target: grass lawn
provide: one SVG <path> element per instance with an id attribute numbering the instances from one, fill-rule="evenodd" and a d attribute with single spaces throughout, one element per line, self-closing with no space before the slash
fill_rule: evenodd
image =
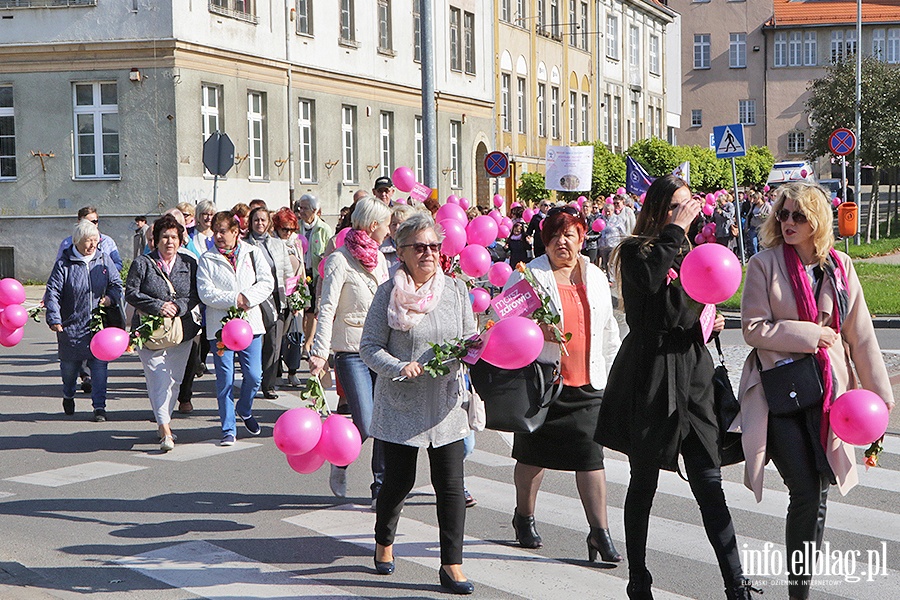
<path id="1" fill-rule="evenodd" d="M 853 258 L 868 258 L 887 255 L 900 251 L 900 226 L 894 222 L 892 229 L 893 229 L 891 237 L 883 237 L 886 230 L 886 225 L 882 223 L 882 237 L 878 240 L 874 240 L 868 244 L 864 243 L 859 245 L 854 245 L 852 240 L 850 241 L 848 254 Z M 836 242 L 835 248 L 844 252 L 845 246 L 843 240 Z M 860 239 L 865 240 L 864 232 Z"/>

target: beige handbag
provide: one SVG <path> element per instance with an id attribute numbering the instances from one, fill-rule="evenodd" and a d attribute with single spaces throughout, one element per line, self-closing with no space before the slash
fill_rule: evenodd
<path id="1" fill-rule="evenodd" d="M 177 316 L 175 317 L 163 317 L 163 325 L 154 330 L 149 338 L 144 344 L 144 348 L 151 350 L 161 350 L 176 346 L 183 341 L 183 329 L 181 317 Z M 167 283 L 173 298 L 175 297 L 175 290 L 169 278 L 163 272 L 163 277 Z"/>

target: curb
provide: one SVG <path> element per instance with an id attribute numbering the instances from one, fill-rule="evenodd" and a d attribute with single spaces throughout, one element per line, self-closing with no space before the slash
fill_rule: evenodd
<path id="1" fill-rule="evenodd" d="M 900 329 L 900 316 L 894 315 L 888 316 L 873 316 L 872 319 L 874 328 L 879 329 Z M 741 329 L 741 320 L 740 313 L 736 311 L 721 311 L 726 320 L 725 329 Z"/>

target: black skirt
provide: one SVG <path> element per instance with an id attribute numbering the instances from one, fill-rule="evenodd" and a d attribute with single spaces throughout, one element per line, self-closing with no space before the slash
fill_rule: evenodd
<path id="1" fill-rule="evenodd" d="M 589 385 L 580 388 L 565 386 L 560 396 L 549 408 L 546 422 L 533 433 L 515 433 L 512 455 L 517 461 L 528 465 L 562 471 L 590 471 L 604 468 L 603 447 L 594 440 L 602 398 L 602 391 L 597 391 Z"/>

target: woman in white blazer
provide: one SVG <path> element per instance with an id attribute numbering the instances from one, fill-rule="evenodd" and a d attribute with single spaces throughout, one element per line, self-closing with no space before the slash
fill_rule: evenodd
<path id="1" fill-rule="evenodd" d="M 267 262 L 255 247 L 239 240 L 240 225 L 234 214 L 228 211 L 215 214 L 212 228 L 215 246 L 201 256 L 198 267 L 198 289 L 201 301 L 207 306 L 207 337 L 212 342 L 216 340 L 216 334 L 222 327 L 222 320 L 230 308 L 235 307 L 245 311 L 253 333 L 252 343 L 245 349 L 237 352 L 242 374 L 242 387 L 236 407 L 233 400 L 234 352 L 226 348 L 218 350 L 214 355 L 218 407 L 222 428 L 221 446 L 234 445 L 236 434 L 235 412 L 240 417 L 250 435 L 258 435 L 261 429 L 252 414 L 253 399 L 260 387 L 262 375 L 261 339 L 265 331 L 260 305 L 273 293 L 274 281 Z"/>

